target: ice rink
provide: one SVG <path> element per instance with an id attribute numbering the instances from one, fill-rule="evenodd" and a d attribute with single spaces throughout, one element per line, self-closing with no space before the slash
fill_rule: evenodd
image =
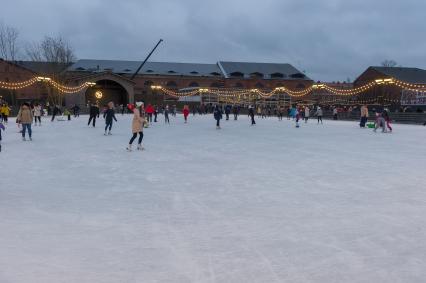
<path id="1" fill-rule="evenodd" d="M 171 125 L 165 125 L 161 115 L 160 122 L 145 130 L 144 151 L 127 152 L 125 148 L 131 135 L 131 116 L 117 115 L 119 122 L 114 124 L 112 136 L 103 136 L 104 121 L 100 118 L 96 129 L 87 126 L 87 115 L 70 122 L 44 121 L 43 127 L 33 127 L 33 142 L 22 142 L 14 122 L 3 134 L 3 150 L 0 155 L 0 283 L 59 283 L 222 282 L 337 282 L 426 282 L 426 127 L 395 124 L 393 134 L 374 133 L 371 129 L 360 129 L 356 122 L 325 121 L 323 126 L 311 121 L 297 129 L 292 121 L 279 121 L 275 118 L 257 119 L 257 125 L 251 128 L 247 116 L 241 116 L 239 121 L 222 121 L 222 130 L 216 130 L 212 116 L 190 116 L 189 124 L 184 124 L 181 116 L 171 119 Z"/>

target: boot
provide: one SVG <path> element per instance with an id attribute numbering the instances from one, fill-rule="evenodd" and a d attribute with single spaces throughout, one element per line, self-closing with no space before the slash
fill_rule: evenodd
<path id="1" fill-rule="evenodd" d="M 130 151 L 128 152 L 132 151 L 132 144 L 129 144 L 127 148 L 126 147 L 127 151 Z"/>
<path id="2" fill-rule="evenodd" d="M 111 130 L 110 132 L 109 130 L 108 135 L 112 135 Z"/>
<path id="3" fill-rule="evenodd" d="M 144 150 L 144 149 L 141 144 L 138 144 L 137 149 L 138 150 Z"/>

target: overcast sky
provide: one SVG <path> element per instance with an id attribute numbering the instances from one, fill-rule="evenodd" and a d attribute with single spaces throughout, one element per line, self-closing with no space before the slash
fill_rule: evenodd
<path id="1" fill-rule="evenodd" d="M 219 60 L 261 62 L 291 63 L 313 79 L 331 81 L 353 79 L 370 65 L 378 65 L 385 59 L 393 59 L 403 66 L 426 68 L 426 0 L 420 0 L 256 0 L 62 0 L 4 0 L 1 5 L 0 21 L 17 28 L 20 32 L 20 39 L 22 43 L 40 40 L 45 35 L 62 35 L 70 41 L 79 59 L 111 59 L 142 60 L 159 39 L 163 38 L 164 42 L 152 57 L 150 61 L 163 61 L 213 63 Z"/>

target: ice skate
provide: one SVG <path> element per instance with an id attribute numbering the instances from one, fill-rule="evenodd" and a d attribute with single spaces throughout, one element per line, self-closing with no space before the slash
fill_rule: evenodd
<path id="1" fill-rule="evenodd" d="M 111 130 L 110 132 L 109 130 L 108 135 L 112 135 Z"/>
<path id="2" fill-rule="evenodd" d="M 137 149 L 138 150 L 143 151 L 141 150 L 145 150 L 144 149 L 141 144 L 138 144 Z"/>
<path id="3" fill-rule="evenodd" d="M 132 150 L 132 146 L 130 143 L 127 148 L 126 147 L 127 151 L 131 152 Z"/>

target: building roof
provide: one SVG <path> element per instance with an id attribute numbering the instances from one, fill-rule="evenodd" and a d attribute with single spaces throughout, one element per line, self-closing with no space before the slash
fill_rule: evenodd
<path id="1" fill-rule="evenodd" d="M 57 74 L 63 72 L 69 65 L 70 64 L 58 63 L 51 62 L 29 61 L 15 61 L 16 64 L 34 72 L 40 74 Z"/>
<path id="2" fill-rule="evenodd" d="M 219 68 L 216 64 L 181 63 L 157 62 L 147 62 L 138 74 L 151 75 L 190 76 L 223 76 Z M 121 74 L 134 74 L 139 66 L 141 65 L 142 61 L 105 60 L 97 60 L 83 59 L 78 61 L 68 68 L 68 71 L 97 72 L 112 71 L 110 72 Z"/>
<path id="3" fill-rule="evenodd" d="M 278 78 L 291 79 L 310 79 L 290 64 L 282 63 L 261 63 L 239 62 L 233 62 L 219 61 L 218 64 L 227 79 L 234 76 L 232 75 L 242 75 L 247 78 L 253 75 L 260 77 L 264 79 Z"/>
<path id="4" fill-rule="evenodd" d="M 421 68 L 399 67 L 385 67 L 371 66 L 373 67 L 369 67 L 369 69 L 373 69 L 378 72 L 382 73 L 383 75 L 395 78 L 399 80 L 404 81 L 410 83 L 426 84 L 426 70 L 420 69 Z"/>

